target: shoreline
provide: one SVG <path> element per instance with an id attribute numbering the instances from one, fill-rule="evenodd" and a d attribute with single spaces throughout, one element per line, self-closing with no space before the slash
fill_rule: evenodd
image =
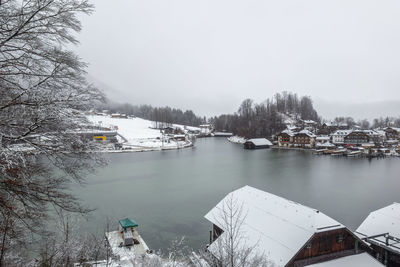
<path id="1" fill-rule="evenodd" d="M 194 147 L 194 145 L 193 143 L 189 141 L 181 146 L 167 147 L 137 147 L 129 149 L 108 150 L 101 150 L 96 152 L 101 153 L 126 153 L 145 152 L 161 151 L 174 150 L 178 150 L 187 148 Z"/>

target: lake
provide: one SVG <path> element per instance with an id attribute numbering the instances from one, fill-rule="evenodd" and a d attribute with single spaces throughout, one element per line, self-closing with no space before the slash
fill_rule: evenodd
<path id="1" fill-rule="evenodd" d="M 184 236 L 188 245 L 196 249 L 205 245 L 208 241 L 211 225 L 203 216 L 229 192 L 245 185 L 249 185 L 317 209 L 336 219 L 352 230 L 356 229 L 369 212 L 389 204 L 400 201 L 400 158 L 372 159 L 320 156 L 313 155 L 308 151 L 270 149 L 254 150 L 244 150 L 241 145 L 233 144 L 222 138 L 198 139 L 195 147 L 187 149 L 157 152 L 129 153 L 112 153 L 105 155 L 109 160 L 109 164 L 88 177 L 86 186 L 75 191 L 85 205 L 96 208 L 88 222 L 84 223 L 83 228 L 99 231 L 104 231 L 107 216 L 111 219 L 111 227 L 116 229 L 118 220 L 129 216 L 139 223 L 139 231 L 149 247 L 156 250 L 168 246 L 171 240 Z"/>

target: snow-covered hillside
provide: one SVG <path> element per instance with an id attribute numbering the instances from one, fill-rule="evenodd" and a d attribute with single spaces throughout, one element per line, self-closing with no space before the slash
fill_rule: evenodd
<path id="1" fill-rule="evenodd" d="M 155 129 L 150 129 L 153 125 L 151 121 L 138 118 L 128 118 L 130 119 L 122 118 L 112 118 L 108 116 L 90 115 L 87 117 L 90 122 L 97 126 L 107 127 L 113 129 L 115 125 L 119 128 L 117 128 L 118 133 L 125 137 L 129 141 L 138 139 L 153 138 L 161 137 L 160 131 Z"/>
<path id="2" fill-rule="evenodd" d="M 162 140 L 162 135 L 160 130 L 152 129 L 153 125 L 153 121 L 146 120 L 139 118 L 111 118 L 110 116 L 88 115 L 87 117 L 90 123 L 94 126 L 99 126 L 117 130 L 117 132 L 128 141 L 124 143 L 124 148 L 157 150 L 158 149 L 173 149 L 186 147 L 192 144 L 188 141 L 175 141 L 167 139 Z M 178 127 L 184 129 L 185 127 L 181 125 L 174 125 L 174 127 Z M 200 128 L 192 127 L 187 127 L 188 129 L 195 130 Z"/>

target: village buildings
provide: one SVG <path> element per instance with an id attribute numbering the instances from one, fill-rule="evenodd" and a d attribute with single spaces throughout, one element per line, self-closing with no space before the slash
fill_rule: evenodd
<path id="1" fill-rule="evenodd" d="M 400 128 L 390 127 L 388 127 L 384 129 L 386 136 L 388 140 L 396 140 L 394 139 L 400 140 Z"/>
<path id="2" fill-rule="evenodd" d="M 351 130 L 337 130 L 331 135 L 332 139 L 332 143 L 336 145 L 340 145 L 344 144 L 344 138 L 353 131 Z"/>
<path id="3" fill-rule="evenodd" d="M 228 249 L 219 247 L 228 239 L 233 240 L 229 234 L 232 226 L 237 227 L 236 231 L 245 237 L 245 239 L 235 236 L 240 244 L 236 244 L 238 248 L 244 245 L 252 248 L 252 255 L 262 255 L 275 266 L 326 266 L 334 266 L 338 267 L 349 266 L 382 266 L 378 261 L 368 254 L 369 248 L 363 241 L 342 224 L 317 210 L 249 186 L 245 186 L 230 193 L 204 216 L 213 224 L 212 240 L 207 250 L 218 259 L 223 258 Z M 235 214 L 227 219 L 226 214 Z M 233 222 L 240 222 L 234 225 L 229 224 Z M 239 215 L 243 218 L 235 218 Z"/>
<path id="4" fill-rule="evenodd" d="M 278 141 L 278 146 L 283 147 L 291 147 L 293 143 L 293 141 L 294 133 L 290 130 L 288 129 L 281 132 L 281 133 L 277 135 Z"/>
<path id="5" fill-rule="evenodd" d="M 293 143 L 294 147 L 309 148 L 313 148 L 315 144 L 316 139 L 316 135 L 311 132 L 312 131 L 307 130 L 303 130 L 293 135 Z"/>
<path id="6" fill-rule="evenodd" d="M 353 145 L 357 145 L 359 146 L 363 144 L 369 143 L 370 139 L 369 135 L 366 132 L 362 131 L 353 131 L 351 132 L 343 138 L 344 140 L 344 144 Z"/>
<path id="7" fill-rule="evenodd" d="M 318 148 L 324 147 L 327 148 L 337 146 L 360 146 L 369 145 L 376 146 L 395 145 L 399 143 L 400 138 L 397 134 L 397 131 L 392 128 L 387 128 L 383 130 L 378 129 L 374 130 L 361 130 L 357 129 L 337 130 L 329 134 L 323 134 L 315 135 L 313 132 L 306 129 L 296 132 L 290 129 L 286 129 L 277 135 L 277 142 L 279 147 L 283 147 Z M 328 124 L 323 124 L 327 127 Z M 323 130 L 318 133 L 324 132 Z"/>

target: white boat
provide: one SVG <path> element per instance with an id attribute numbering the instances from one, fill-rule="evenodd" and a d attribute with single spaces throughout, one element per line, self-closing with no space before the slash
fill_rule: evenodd
<path id="1" fill-rule="evenodd" d="M 314 150 L 313 154 L 318 155 L 322 154 L 329 149 L 325 148 L 323 149 L 318 149 Z"/>
<path id="2" fill-rule="evenodd" d="M 348 149 L 339 149 L 332 151 L 331 155 L 334 156 L 341 156 L 345 154 L 347 150 Z"/>
<path id="3" fill-rule="evenodd" d="M 356 151 L 352 151 L 347 153 L 348 158 L 349 157 L 353 157 L 360 156 L 362 155 L 362 151 L 358 150 Z"/>

